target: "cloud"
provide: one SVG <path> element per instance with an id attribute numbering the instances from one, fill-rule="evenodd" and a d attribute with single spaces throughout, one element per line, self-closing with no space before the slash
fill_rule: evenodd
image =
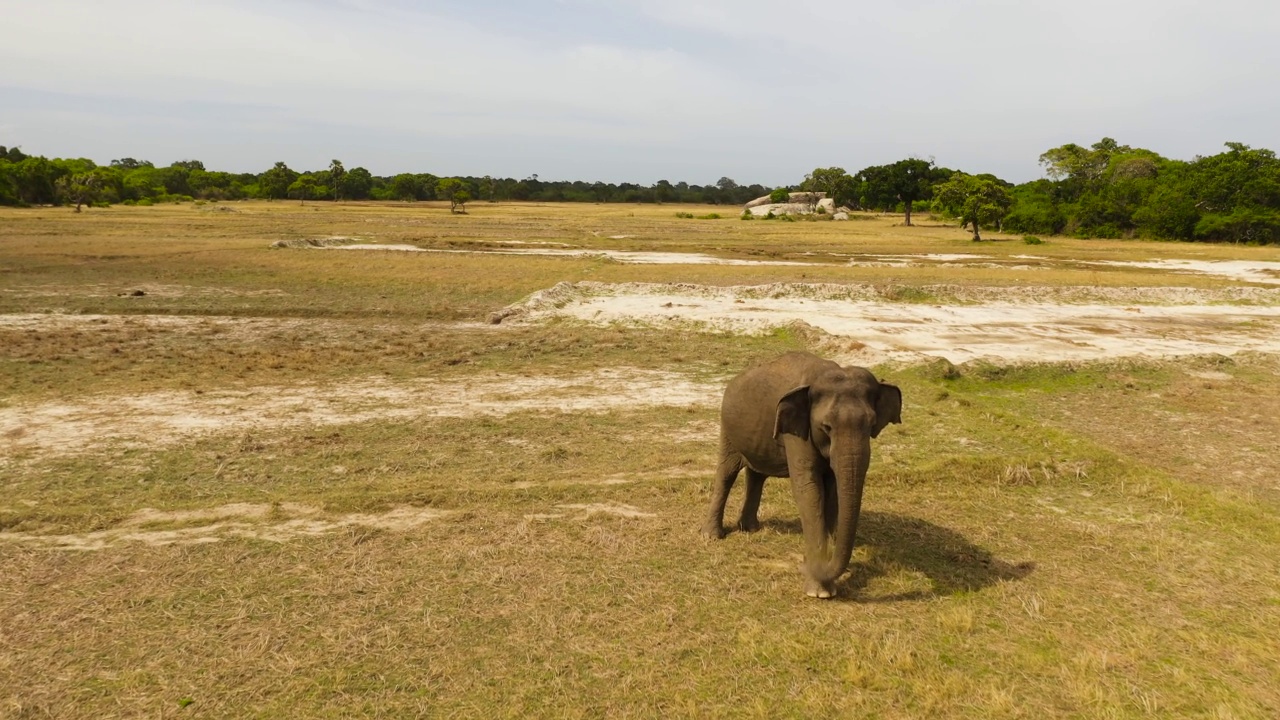
<path id="1" fill-rule="evenodd" d="M 535 4 L 498 0 L 443 0 L 427 5 L 396 0 L 192 0 L 188 2 L 44 0 L 7 13 L 0 65 L 12 69 L 0 84 L 23 103 L 5 119 L 25 136 L 11 140 L 61 155 L 64 144 L 136 143 L 138 157 L 159 147 L 138 106 L 168 120 L 167 153 L 188 131 L 190 148 L 179 157 L 202 156 L 213 166 L 233 142 L 265 154 L 258 166 L 291 152 L 306 162 L 333 157 L 335 140 L 343 152 L 395 159 L 386 143 L 399 143 L 401 157 L 452 172 L 559 176 L 598 166 L 594 177 L 627 180 L 732 175 L 746 181 L 793 182 L 814 166 L 838 164 L 853 168 L 913 155 L 936 156 L 940 163 L 1024 179 L 1037 175 L 1036 156 L 1062 142 L 1090 143 L 1105 134 L 1173 156 L 1213 151 L 1229 138 L 1274 147 L 1276 96 L 1269 69 L 1280 65 L 1280 5 L 1226 0 L 1210 9 L 1190 2 L 953 2 L 851 3 L 832 0 L 610 0 L 572 0 Z"/>

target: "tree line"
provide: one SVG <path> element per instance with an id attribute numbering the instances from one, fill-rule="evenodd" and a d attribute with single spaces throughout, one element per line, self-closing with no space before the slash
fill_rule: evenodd
<path id="1" fill-rule="evenodd" d="M 183 160 L 164 167 L 128 157 L 101 166 L 88 159 L 51 159 L 0 146 L 0 205 L 43 205 L 146 204 L 192 200 L 232 200 L 245 199 L 449 201 L 453 210 L 465 209 L 467 202 L 538 201 L 547 202 L 741 204 L 768 194 L 790 190 L 821 191 L 850 209 L 901 213 L 909 226 L 914 211 L 934 211 L 961 221 L 979 239 L 980 227 L 1022 233 L 1108 238 L 1131 237 L 1266 244 L 1280 242 L 1280 162 L 1273 151 L 1228 142 L 1225 152 L 1184 162 L 1105 138 L 1087 147 L 1071 143 L 1045 151 L 1039 159 L 1047 177 L 1016 185 L 989 174 L 971 174 L 936 166 L 932 160 L 911 158 L 850 173 L 839 167 L 817 168 L 797 185 L 784 188 L 739 184 L 727 176 L 708 186 L 661 180 L 651 185 L 574 181 L 542 181 L 536 174 L 522 179 L 485 177 L 441 177 L 423 172 L 377 177 L 361 166 L 349 169 L 334 159 L 326 169 L 298 172 L 280 161 L 259 174 L 210 171 L 198 160 Z"/>
<path id="2" fill-rule="evenodd" d="M 522 179 L 490 177 L 441 177 L 427 173 L 403 173 L 392 176 L 376 176 L 363 167 L 346 168 L 340 160 L 333 160 L 326 169 L 300 172 L 279 161 L 261 173 L 234 173 L 208 170 L 200 160 L 182 160 L 165 167 L 131 158 L 112 160 L 109 165 L 99 165 L 88 159 L 52 159 L 24 154 L 20 149 L 0 147 L 0 205 L 97 204 L 146 204 L 192 200 L 295 199 L 304 202 L 309 200 L 454 201 L 460 206 L 469 201 L 510 201 L 723 204 L 740 205 L 773 189 L 759 185 L 741 186 L 728 177 L 706 187 L 662 180 L 650 186 L 627 183 L 540 180 L 536 174 Z"/>

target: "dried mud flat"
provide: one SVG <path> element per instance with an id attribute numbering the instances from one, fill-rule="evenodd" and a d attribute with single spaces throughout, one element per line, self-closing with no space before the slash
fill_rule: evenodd
<path id="1" fill-rule="evenodd" d="M 334 384 L 305 384 L 203 392 L 164 392 L 127 396 L 93 396 L 72 402 L 29 404 L 0 408 L 0 466 L 18 456 L 34 459 L 94 450 L 113 445 L 156 447 L 202 433 L 238 433 L 280 428 L 428 417 L 463 417 L 506 414 L 524 411 L 561 412 L 602 412 L 618 406 L 684 406 L 714 404 L 718 386 L 670 372 L 629 368 L 618 368 L 562 377 L 529 377 L 496 373 L 464 381 L 427 379 L 398 383 L 375 377 Z"/>
<path id="2" fill-rule="evenodd" d="M 942 357 L 956 363 L 985 358 L 1004 363 L 1108 359 L 1136 355 L 1164 356 L 1249 351 L 1280 352 L 1280 289 L 1244 287 L 1222 289 L 1057 287 L 975 288 L 952 286 L 902 288 L 855 285 L 784 284 L 726 287 L 635 283 L 610 284 L 562 282 L 496 314 L 502 325 L 461 324 L 500 333 L 511 323 L 540 323 L 563 318 L 594 324 L 689 327 L 735 334 L 763 333 L 798 324 L 828 336 L 826 344 L 840 360 L 867 365 Z M 291 428 L 419 418 L 489 416 L 523 412 L 604 412 L 623 406 L 715 406 L 724 379 L 695 379 L 681 372 L 623 367 L 561 376 L 529 376 L 494 372 L 461 380 L 428 377 L 399 382 L 376 376 L 345 381 L 185 392 L 84 396 L 61 402 L 15 404 L 0 409 L 0 467 L 18 468 L 61 456 L 127 447 L 157 448 L 202 434 L 239 435 Z M 315 507 L 289 503 L 270 505 L 240 503 L 191 511 L 141 510 L 112 528 L 70 536 L 51 529 L 0 533 L 0 540 L 59 550 L 100 550 L 131 542 L 159 545 L 201 544 L 237 537 L 282 541 L 351 529 L 408 530 L 445 515 L 441 510 L 403 506 L 378 514 L 331 515 Z M 213 330 L 219 335 L 253 338 L 312 321 L 266 318 L 46 315 L 0 315 L 0 326 L 37 330 L 99 324 L 138 324 L 174 332 Z M 530 522 L 583 521 L 600 514 L 642 519 L 653 515 L 629 504 L 561 504 L 524 517 Z"/>
<path id="3" fill-rule="evenodd" d="M 503 310 L 496 319 L 527 323 L 567 317 L 590 323 L 697 326 L 717 332 L 760 333 L 798 323 L 831 336 L 842 360 L 867 364 L 943 357 L 956 364 L 983 357 L 998 362 L 1097 360 L 1138 355 L 1163 356 L 1247 351 L 1280 352 L 1280 290 L 1252 287 L 1206 290 L 1186 288 L 979 288 L 932 286 L 911 290 L 947 303 L 902 302 L 896 289 L 862 285 L 784 284 L 724 287 L 630 283 L 610 284 L 562 283 Z M 193 392 L 177 391 L 125 396 L 96 395 L 58 402 L 0 407 L 0 465 L 113 446 L 156 446 L 201 433 L 236 433 L 263 429 L 427 417 L 457 417 L 520 412 L 604 411 L 623 405 L 714 405 L 720 383 L 695 380 L 679 372 L 621 368 L 560 377 L 493 373 L 460 381 L 428 378 L 395 382 L 377 376 L 337 383 L 308 383 Z M 136 316 L 24 315 L 0 316 L 0 325 L 35 329 L 97 323 L 134 323 L 177 331 L 210 326 L 228 334 L 260 335 L 303 320 Z"/>
<path id="4" fill-rule="evenodd" d="M 606 259 L 625 264 L 660 265 L 817 266 L 843 264 L 853 267 L 917 267 L 922 266 L 964 268 L 980 267 L 1013 270 L 1038 270 L 1078 267 L 1136 268 L 1176 274 L 1208 275 L 1261 284 L 1280 284 L 1280 262 L 1264 261 L 1159 259 L 1144 261 L 1093 261 L 1054 258 L 1036 255 L 1016 255 L 1006 256 L 969 253 L 879 254 L 871 253 L 804 253 L 805 260 L 727 258 L 703 253 L 684 252 L 640 251 L 574 247 L 564 243 L 531 243 L 515 240 L 502 240 L 495 244 L 470 248 L 428 248 L 402 243 L 368 243 L 349 238 L 337 238 L 337 242 L 312 240 L 278 243 L 274 246 L 329 250 L 508 255 Z M 608 239 L 626 239 L 634 236 L 616 234 Z M 561 247 L 523 247 L 531 244 L 556 245 Z"/>
<path id="5" fill-rule="evenodd" d="M 1209 290 L 1185 288 L 969 288 L 957 286 L 930 286 L 912 290 L 924 297 L 947 298 L 945 303 L 895 301 L 895 289 L 860 285 L 786 284 L 720 287 L 637 283 L 607 284 L 584 282 L 559 284 L 503 311 L 502 316 L 535 323 L 562 316 L 597 324 L 698 325 L 714 331 L 734 333 L 762 333 L 790 323 L 804 323 L 834 337 L 852 341 L 854 359 L 863 363 L 942 357 L 956 364 L 981 358 L 1004 362 L 1099 360 L 1131 356 L 1167 356 L 1248 351 L 1280 352 L 1280 290 L 1249 287 Z"/>

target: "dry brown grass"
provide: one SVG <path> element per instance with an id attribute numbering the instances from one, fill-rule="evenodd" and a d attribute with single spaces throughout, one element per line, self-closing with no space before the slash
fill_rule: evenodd
<path id="1" fill-rule="evenodd" d="M 905 390 L 904 422 L 878 439 L 855 562 L 838 602 L 809 602 L 799 591 L 799 526 L 785 481 L 767 483 L 760 532 L 708 543 L 698 537 L 715 449 L 716 410 L 706 405 L 452 417 L 402 416 L 186 435 L 150 445 L 108 444 L 86 453 L 0 459 L 0 641 L 0 717 L 566 717 L 739 716 L 1272 718 L 1280 712 L 1274 629 L 1280 621 L 1280 498 L 1274 493 L 1277 365 L 1269 355 L 1235 358 L 1068 365 L 881 368 Z M 229 214 L 187 206 L 86 212 L 0 210 L 6 234 L 0 255 L 0 402 L 11 408 L 162 391 L 196 392 L 380 378 L 392 384 L 500 373 L 564 377 L 622 365 L 711 383 L 756 358 L 816 341 L 799 331 L 754 338 L 560 324 L 517 328 L 460 325 L 564 279 L 738 284 L 790 280 L 998 285 L 1025 282 L 1157 285 L 1169 277 L 1137 271 L 810 267 L 638 266 L 583 259 L 271 250 L 274 239 L 352 234 L 422 244 L 541 240 L 633 249 L 683 249 L 745 257 L 757 252 L 974 252 L 958 228 L 894 228 L 891 218 L 842 224 L 678 220 L 670 207 L 475 206 L 466 218 L 421 205 L 311 207 L 245 203 Z M 1249 249 L 1054 240 L 1034 253 L 1127 259 L 1164 255 L 1242 257 Z M 322 532 L 281 542 L 209 528 L 230 521 L 273 527 L 304 517 L 327 523 Z M 128 530 L 145 534 L 91 551 L 59 551 L 31 539 Z M 444 513 L 406 528 L 344 520 L 424 507 Z M 21 326 L 11 313 L 102 312 L 107 318 L 40 318 Z M 1026 248 L 996 241 L 976 251 L 1015 255 Z M 1223 279 L 1178 277 L 1178 284 L 1223 285 Z"/>

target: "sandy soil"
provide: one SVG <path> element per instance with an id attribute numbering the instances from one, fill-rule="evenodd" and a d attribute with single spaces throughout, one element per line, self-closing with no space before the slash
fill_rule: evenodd
<path id="1" fill-rule="evenodd" d="M 858 267 L 908 267 L 926 265 L 946 267 L 995 267 L 1017 270 L 1044 270 L 1056 267 L 1089 266 L 1124 268 L 1145 268 L 1177 274 L 1201 274 L 1218 276 L 1244 282 L 1280 284 L 1280 262 L 1264 261 L 1209 261 L 1187 260 L 1113 261 L 1062 260 L 1036 255 L 997 256 L 966 253 L 906 254 L 833 254 L 825 256 L 844 260 L 846 265 Z M 601 257 L 628 264 L 691 264 L 801 266 L 831 265 L 831 262 L 721 258 L 701 253 L 623 251 L 603 249 L 572 248 L 560 242 L 561 248 L 537 247 L 515 247 L 460 249 L 430 249 L 407 244 L 383 244 L 357 243 L 338 245 L 301 244 L 297 246 L 325 250 L 362 250 L 470 254 L 533 255 L 567 257 Z M 510 246 L 534 244 L 519 241 L 503 241 Z M 632 236 L 620 235 L 610 239 L 624 239 Z"/>
<path id="2" fill-rule="evenodd" d="M 1280 352 L 1280 296 L 1269 290 L 1243 288 L 1225 291 L 1202 291 L 1183 288 L 1086 288 L 980 289 L 946 288 L 939 292 L 961 295 L 966 304 L 936 305 L 885 301 L 874 288 L 821 285 L 744 286 L 720 288 L 681 285 L 566 283 L 534 295 L 519 307 L 525 318 L 536 321 L 555 316 L 566 316 L 594 323 L 640 323 L 652 325 L 698 323 L 726 332 L 759 333 L 793 322 L 803 322 L 834 336 L 854 340 L 862 346 L 857 359 L 864 363 L 938 356 L 956 363 L 985 357 L 1007 362 L 1054 360 L 1092 360 L 1136 355 L 1165 356 L 1211 353 L 1231 354 L 1243 350 Z M 1245 301 L 1257 304 L 1221 304 Z"/>
<path id="3" fill-rule="evenodd" d="M 234 433 L 255 429 L 338 424 L 418 417 L 460 417 L 507 414 L 520 411 L 597 412 L 620 406 L 713 404 L 717 399 L 718 385 L 693 381 L 677 373 L 629 368 L 619 368 L 567 377 L 532 377 L 492 374 L 462 383 L 428 379 L 396 384 L 377 377 L 337 384 L 306 384 L 204 392 L 166 392 L 127 396 L 93 396 L 63 403 L 22 404 L 0 409 L 0 461 L 22 455 L 36 458 L 84 451 L 114 444 L 156 446 L 205 432 Z"/>
<path id="4" fill-rule="evenodd" d="M 626 251 L 595 249 L 515 248 L 499 248 L 468 250 L 454 249 L 430 249 L 400 244 L 357 244 L 341 246 L 318 248 L 328 250 L 370 250 L 458 254 L 534 255 L 538 256 L 604 258 L 627 264 L 701 264 L 734 265 L 799 266 L 815 265 L 819 263 L 795 261 L 765 261 L 723 258 L 697 253 Z M 621 239 L 630 236 L 610 236 Z"/>

